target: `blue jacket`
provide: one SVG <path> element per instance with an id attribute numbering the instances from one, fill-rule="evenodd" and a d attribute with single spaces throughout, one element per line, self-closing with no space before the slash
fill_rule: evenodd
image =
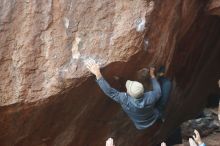
<path id="1" fill-rule="evenodd" d="M 151 79 L 153 87 L 153 91 L 145 92 L 142 98 L 136 99 L 130 96 L 125 92 L 120 92 L 110 86 L 102 76 L 101 78 L 97 80 L 97 82 L 104 93 L 112 99 L 121 105 L 122 109 L 124 110 L 135 125 L 137 129 L 145 129 L 149 127 L 155 123 L 159 116 L 159 111 L 155 108 L 155 104 L 158 100 L 161 95 L 161 91 L 160 86 L 156 79 Z"/>

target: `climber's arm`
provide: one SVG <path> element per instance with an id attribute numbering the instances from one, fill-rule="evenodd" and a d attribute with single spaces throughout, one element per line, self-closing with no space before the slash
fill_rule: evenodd
<path id="1" fill-rule="evenodd" d="M 123 104 L 127 101 L 124 99 L 126 99 L 125 94 L 124 92 L 120 92 L 110 86 L 106 80 L 102 77 L 98 79 L 97 78 L 97 82 L 99 86 L 105 94 L 115 101 L 119 103 Z"/>
<path id="2" fill-rule="evenodd" d="M 97 82 L 100 87 L 105 94 L 115 101 L 119 103 L 124 103 L 125 101 L 125 93 L 117 91 L 117 90 L 111 87 L 108 83 L 102 76 L 101 71 L 100 73 L 100 68 L 98 64 L 93 62 L 94 63 L 89 63 L 87 64 L 87 68 L 96 76 Z"/>
<path id="3" fill-rule="evenodd" d="M 145 97 L 148 97 L 147 101 L 148 103 L 152 103 L 157 101 L 161 95 L 161 89 L 159 84 L 156 78 L 154 72 L 155 70 L 156 69 L 151 67 L 150 70 L 151 81 L 153 88 L 153 90 L 149 92 L 144 93 L 148 96 Z"/>

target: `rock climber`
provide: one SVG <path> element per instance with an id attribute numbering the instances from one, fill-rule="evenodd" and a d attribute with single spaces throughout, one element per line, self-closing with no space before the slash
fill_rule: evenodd
<path id="1" fill-rule="evenodd" d="M 158 101 L 157 101 L 155 106 L 156 106 L 160 114 L 161 119 L 165 120 L 164 119 L 164 114 L 165 108 L 170 97 L 170 95 L 172 87 L 172 83 L 170 79 L 165 76 L 165 68 L 166 67 L 162 66 L 158 69 L 157 74 L 157 78 L 161 88 L 161 96 Z M 146 68 L 142 68 L 144 69 L 139 70 L 136 75 L 137 81 L 138 81 L 143 84 L 146 91 L 149 91 L 153 89 L 149 83 L 149 70 Z"/>
<path id="2" fill-rule="evenodd" d="M 151 126 L 159 119 L 159 115 L 160 115 L 158 111 L 155 107 L 155 103 L 157 102 L 161 95 L 161 91 L 160 86 L 155 76 L 155 68 L 151 67 L 149 71 L 153 88 L 153 90 L 148 92 L 144 92 L 144 88 L 142 84 L 140 82 L 128 80 L 127 79 L 125 87 L 126 85 L 127 92 L 120 92 L 110 86 L 108 83 L 103 77 L 100 71 L 100 66 L 95 62 L 88 62 L 86 65 L 89 70 L 96 76 L 97 82 L 100 87 L 105 94 L 115 101 L 120 104 L 122 108 L 127 114 L 134 124 L 137 129 L 142 130 L 147 128 Z"/>

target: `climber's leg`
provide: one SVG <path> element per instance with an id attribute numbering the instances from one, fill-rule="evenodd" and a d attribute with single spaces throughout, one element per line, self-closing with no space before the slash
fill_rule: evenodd
<path id="1" fill-rule="evenodd" d="M 156 102 L 156 106 L 161 114 L 161 117 L 164 118 L 164 112 L 166 105 L 169 100 L 170 95 L 172 87 L 172 83 L 171 80 L 170 80 L 166 77 L 164 75 L 165 69 L 164 67 L 160 67 L 159 71 L 158 72 L 158 80 L 160 84 L 161 88 L 161 97 L 157 103 Z"/>

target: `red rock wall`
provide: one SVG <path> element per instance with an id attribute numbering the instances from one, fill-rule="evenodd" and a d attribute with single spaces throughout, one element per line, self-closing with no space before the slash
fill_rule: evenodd
<path id="1" fill-rule="evenodd" d="M 220 13 L 220 1 L 218 0 L 210 0 L 207 6 L 207 10 L 210 14 L 214 15 L 218 15 L 219 17 Z"/>
<path id="2" fill-rule="evenodd" d="M 162 137 L 166 135 L 177 125 L 182 121 L 193 116 L 196 112 L 200 110 L 210 90 L 206 90 L 207 86 L 215 88 L 215 81 L 218 77 L 219 53 L 219 27 L 220 22 L 218 17 L 210 16 L 206 11 L 206 3 L 198 0 L 176 1 L 167 0 L 150 2 L 145 0 L 131 1 L 89 0 L 85 1 L 75 0 L 20 1 L 11 1 L 3 0 L 0 4 L 0 39 L 1 43 L 0 54 L 0 77 L 1 81 L 0 88 L 0 113 L 1 117 L 0 138 L 0 145 L 7 146 L 86 146 L 103 146 L 107 138 L 111 136 L 115 139 L 117 146 L 123 145 L 130 146 L 145 144 L 151 145 L 157 130 Z M 134 79 L 135 71 L 143 67 L 155 64 L 156 66 L 163 64 L 169 69 L 169 73 L 176 83 L 176 89 L 167 110 L 167 121 L 161 129 L 148 129 L 144 134 L 136 130 L 128 118 L 121 110 L 119 106 L 113 102 L 102 93 L 88 72 L 83 63 L 88 57 L 95 59 L 100 62 L 103 67 L 102 72 L 113 87 L 123 90 L 123 81 L 127 79 Z M 145 22 L 145 27 L 142 32 L 139 22 Z M 120 80 L 116 80 L 114 76 L 118 76 Z"/>

